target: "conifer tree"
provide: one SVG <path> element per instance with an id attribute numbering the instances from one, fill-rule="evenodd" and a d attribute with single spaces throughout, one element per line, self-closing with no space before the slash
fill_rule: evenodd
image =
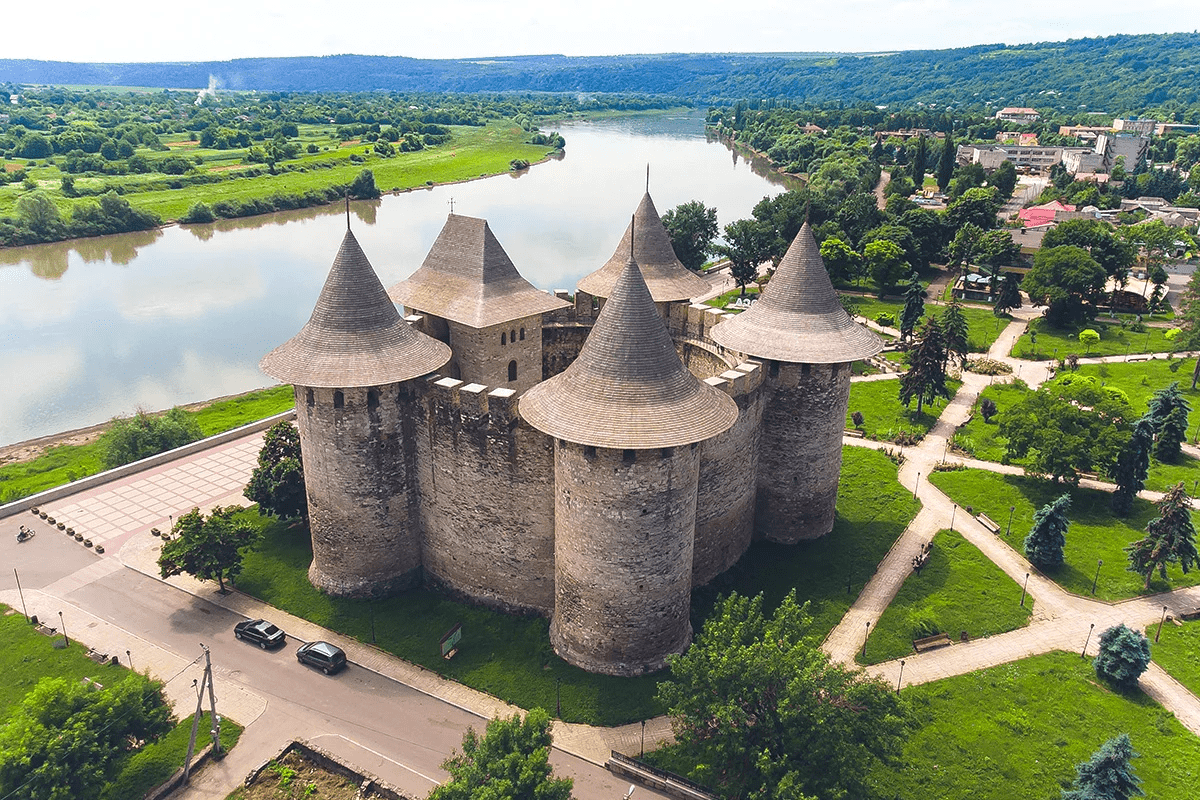
<path id="1" fill-rule="evenodd" d="M 1148 640 L 1142 633 L 1129 628 L 1122 623 L 1105 630 L 1100 636 L 1098 654 L 1093 663 L 1097 676 L 1126 691 L 1135 687 L 1140 676 L 1148 668 L 1151 658 Z"/>
<path id="2" fill-rule="evenodd" d="M 951 180 L 956 160 L 956 151 L 953 141 L 952 130 L 947 130 L 943 143 L 937 170 L 937 184 L 940 191 L 945 192 Z"/>
<path id="3" fill-rule="evenodd" d="M 919 136 L 917 144 L 913 149 L 910 164 L 911 175 L 918 193 L 921 191 L 928 165 L 928 144 L 925 136 L 923 134 Z"/>
<path id="4" fill-rule="evenodd" d="M 1123 733 L 1106 742 L 1092 756 L 1090 760 L 1077 766 L 1077 777 L 1071 789 L 1062 791 L 1061 800 L 1126 800 L 1145 794 L 1140 787 L 1141 781 L 1134 772 L 1130 761 L 1140 755 L 1133 750 L 1128 734 Z"/>
<path id="5" fill-rule="evenodd" d="M 946 379 L 945 362 L 946 357 L 943 336 L 937 319 L 929 319 L 926 324 L 919 342 L 910 357 L 910 369 L 900 379 L 899 399 L 908 407 L 913 399 L 917 400 L 917 414 L 921 414 L 924 402 L 932 402 L 937 397 L 949 398 L 949 392 L 945 384 Z"/>
<path id="6" fill-rule="evenodd" d="M 1159 429 L 1155 450 L 1155 456 L 1161 461 L 1173 461 L 1179 458 L 1182 444 L 1186 439 L 1188 421 L 1186 405 L 1175 407 L 1168 413 Z"/>
<path id="7" fill-rule="evenodd" d="M 911 338 L 924 313 L 925 288 L 920 283 L 918 273 L 914 270 L 910 275 L 907 281 L 904 294 L 904 304 L 900 319 L 900 330 L 902 340 L 907 340 Z"/>
<path id="8" fill-rule="evenodd" d="M 1112 475 L 1117 487 L 1112 496 L 1111 507 L 1114 513 L 1123 516 L 1128 515 L 1132 508 L 1133 497 L 1144 487 L 1148 472 L 1154 433 L 1153 423 L 1149 415 L 1144 415 L 1135 423 L 1131 437 L 1118 456 Z"/>
<path id="9" fill-rule="evenodd" d="M 968 322 L 957 299 L 953 299 L 945 308 L 941 314 L 940 325 L 943 336 L 944 347 L 946 354 L 944 363 L 948 366 L 951 357 L 956 358 L 960 365 L 964 363 L 969 349 L 969 327 Z"/>
<path id="10" fill-rule="evenodd" d="M 1167 580 L 1166 569 L 1168 564 L 1179 563 L 1185 575 L 1199 559 L 1195 542 L 1195 530 L 1192 522 L 1188 497 L 1182 481 L 1167 492 L 1158 504 L 1159 516 L 1149 522 L 1146 529 L 1146 536 L 1125 548 L 1130 560 L 1129 570 L 1143 576 L 1145 580 L 1144 588 L 1149 589 L 1151 580 L 1156 569 L 1162 579 Z"/>
<path id="11" fill-rule="evenodd" d="M 1023 544 L 1025 555 L 1033 565 L 1042 570 L 1052 569 L 1062 565 L 1065 536 L 1069 526 L 1067 514 L 1071 505 L 1071 498 L 1069 494 L 1064 494 L 1052 503 L 1045 505 L 1035 514 L 1033 526 Z"/>
<path id="12" fill-rule="evenodd" d="M 996 316 L 1000 316 L 1023 306 L 1019 288 L 1020 279 L 1012 273 L 1005 273 L 1000 280 L 998 290 L 995 299 L 993 310 Z"/>

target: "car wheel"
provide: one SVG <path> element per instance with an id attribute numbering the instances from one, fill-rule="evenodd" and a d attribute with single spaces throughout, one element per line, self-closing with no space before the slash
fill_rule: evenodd
<path id="1" fill-rule="evenodd" d="M 324 674 L 328 675 L 332 672 L 331 671 L 330 667 L 323 667 L 322 670 Z"/>
<path id="2" fill-rule="evenodd" d="M 243 636 L 241 632 L 239 632 L 235 631 L 235 638 L 238 640 L 242 640 Z"/>
<path id="3" fill-rule="evenodd" d="M 264 650 L 268 649 L 268 643 L 265 641 L 259 643 L 260 648 Z"/>

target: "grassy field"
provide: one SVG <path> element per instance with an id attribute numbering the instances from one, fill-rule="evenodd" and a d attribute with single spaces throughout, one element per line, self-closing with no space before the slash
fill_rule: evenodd
<path id="1" fill-rule="evenodd" d="M 1011 351 L 1013 357 L 1022 359 L 1039 360 L 1054 358 L 1062 359 L 1073 352 L 1082 356 L 1109 356 L 1131 354 L 1173 352 L 1176 346 L 1164 336 L 1168 328 L 1148 328 L 1145 332 L 1137 333 L 1097 320 L 1091 323 L 1067 329 L 1050 326 L 1044 317 L 1032 321 L 1026 333 L 1017 339 Z M 1100 341 L 1088 348 L 1079 341 L 1078 333 L 1085 328 L 1094 330 L 1101 336 Z M 1037 331 L 1036 346 L 1031 339 L 1028 331 Z"/>
<path id="2" fill-rule="evenodd" d="M 1188 441 L 1194 440 L 1200 431 L 1200 389 L 1191 389 L 1191 378 L 1196 362 L 1189 359 L 1158 359 L 1140 362 L 1121 363 L 1081 364 L 1078 369 L 1079 374 L 1098 377 L 1105 385 L 1121 389 L 1127 396 L 1137 412 L 1144 413 L 1148 408 L 1149 401 L 1155 392 L 1178 382 L 1182 395 L 1190 402 Z"/>
<path id="3" fill-rule="evenodd" d="M 736 289 L 705 301 L 705 304 L 720 309 L 725 309 L 742 295 L 740 289 Z M 759 294 L 757 287 L 753 284 L 747 287 L 746 293 L 746 297 L 756 299 Z M 739 313 L 744 309 L 730 308 L 728 310 L 734 313 Z"/>
<path id="4" fill-rule="evenodd" d="M 333 126 L 302 126 L 298 144 L 318 144 L 318 152 L 279 163 L 290 170 L 248 178 L 246 171 L 263 165 L 241 163 L 248 149 L 206 150 L 179 134 L 162 138 L 172 154 L 202 159 L 197 171 L 229 178 L 216 183 L 169 186 L 172 177 L 154 173 L 140 175 L 79 177 L 74 184 L 80 193 L 120 187 L 133 207 L 158 213 L 166 222 L 180 218 L 195 202 L 240 201 L 266 198 L 276 194 L 302 192 L 351 182 L 364 167 L 372 170 L 379 190 L 387 192 L 435 184 L 462 181 L 509 171 L 511 160 L 540 161 L 551 151 L 549 147 L 526 144 L 529 134 L 511 122 L 498 122 L 483 126 L 451 126 L 453 139 L 445 144 L 387 158 L 376 155 L 370 144 L 335 140 Z M 55 164 L 42 160 L 26 171 L 65 214 L 79 200 L 62 195 L 60 183 L 63 174 Z M 0 185 L 0 215 L 13 213 L 17 200 L 26 191 L 20 183 Z M 154 161 L 164 155 L 143 149 L 138 152 Z M 350 162 L 351 154 L 362 161 Z"/>
<path id="5" fill-rule="evenodd" d="M 1020 553 L 1036 511 L 1065 492 L 1072 495 L 1071 524 L 1066 537 L 1065 564 L 1049 576 L 1067 590 L 1080 595 L 1090 595 L 1098 560 L 1102 560 L 1096 591 L 1097 598 L 1113 601 L 1139 595 L 1200 584 L 1200 572 L 1194 570 L 1184 576 L 1176 565 L 1168 569 L 1169 582 L 1154 578 L 1149 593 L 1143 589 L 1143 578 L 1127 570 L 1128 559 L 1122 548 L 1143 536 L 1146 523 L 1157 514 L 1155 507 L 1148 501 L 1136 499 L 1129 518 L 1117 518 L 1110 513 L 1108 493 L 1097 490 L 1078 488 L 1022 476 L 1002 475 L 982 470 L 967 470 L 933 473 L 929 480 L 960 505 L 986 514 L 1007 529 L 1010 507 L 1014 507 L 1011 531 L 1005 540 Z"/>
<path id="6" fill-rule="evenodd" d="M 556 690 L 560 687 L 564 720 L 606 725 L 622 724 L 661 712 L 653 700 L 657 677 L 617 678 L 586 673 L 557 658 L 550 646 L 546 619 L 519 618 L 460 603 L 432 591 L 416 590 L 373 603 L 327 597 L 313 588 L 306 578 L 312 551 L 306 534 L 246 511 L 264 531 L 261 545 L 247 557 L 237 588 L 287 611 L 366 642 L 371 638 L 370 614 L 374 613 L 376 645 L 407 660 L 522 707 L 556 709 Z M 838 516 L 833 533 L 819 540 L 790 547 L 762 542 L 755 544 L 737 566 L 693 597 L 693 621 L 699 626 L 719 594 L 732 590 L 752 594 L 765 591 L 770 604 L 777 603 L 790 588 L 798 588 L 800 600 L 813 600 L 814 630 L 823 636 L 841 618 L 854 596 L 846 590 L 849 578 L 856 593 L 920 506 L 896 481 L 896 467 L 880 452 L 846 447 L 838 505 Z M 451 662 L 441 658 L 438 643 L 443 633 L 461 621 L 465 635 L 458 655 Z"/>
<path id="7" fill-rule="evenodd" d="M 979 411 L 979 403 L 985 398 L 991 399 L 1001 413 L 1019 403 L 1029 391 L 1025 382 L 1017 380 L 1012 383 L 996 383 L 984 389 L 972 410 L 971 419 L 957 429 L 954 438 L 954 446 L 961 452 L 976 459 L 999 462 L 1003 461 L 1007 440 L 999 432 L 998 415 L 989 422 L 985 422 Z"/>
<path id="8" fill-rule="evenodd" d="M 0 604 L 0 640 L 5 643 L 0 649 L 0 715 L 0 724 L 6 722 L 20 701 L 45 677 L 61 677 L 79 681 L 86 677 L 106 686 L 115 683 L 132 674 L 126 667 L 98 664 L 87 657 L 87 648 L 75 640 L 63 650 L 54 650 L 52 638 L 40 634 L 19 614 Z M 182 765 L 190 732 L 190 716 L 177 725 L 157 742 L 151 743 L 127 758 L 120 771 L 103 793 L 104 800 L 123 800 L 144 795 L 148 790 L 161 784 Z M 221 739 L 227 749 L 235 746 L 242 729 L 230 720 L 223 720 Z"/>
<path id="9" fill-rule="evenodd" d="M 100 444 L 94 442 L 82 445 L 61 445 L 47 449 L 44 454 L 33 460 L 13 463 L 0 467 L 0 502 L 9 502 L 101 472 L 104 468 Z M 293 387 L 284 385 L 270 388 L 207 404 L 188 413 L 193 414 L 205 436 L 211 436 L 286 411 L 294 405 Z"/>
<path id="10" fill-rule="evenodd" d="M 988 309 L 967 306 L 963 306 L 962 311 L 968 323 L 969 352 L 986 352 L 1012 318 L 1008 316 L 997 317 Z M 903 300 L 879 299 L 874 297 L 854 295 L 853 299 L 857 306 L 857 313 L 874 322 L 879 314 L 891 314 L 897 322 L 891 327 L 898 327 L 899 317 L 904 305 Z M 927 302 L 925 307 L 927 311 L 922 321 L 933 315 L 940 315 L 944 307 Z"/>
<path id="11" fill-rule="evenodd" d="M 925 434 L 932 428 L 945 405 L 944 400 L 925 405 L 921 413 L 917 415 L 915 400 L 910 408 L 906 408 L 899 400 L 899 379 L 858 382 L 851 383 L 850 398 L 845 425 L 848 429 L 854 427 L 851 416 L 856 410 L 864 414 L 864 431 L 867 438 L 883 441 L 890 441 L 902 432 L 912 434 Z M 959 389 L 961 381 L 947 380 L 947 387 L 951 396 Z"/>
<path id="12" fill-rule="evenodd" d="M 1191 621 L 1177 625 L 1171 622 L 1163 625 L 1158 643 L 1152 642 L 1159 626 L 1155 624 L 1146 629 L 1146 634 L 1151 640 L 1152 659 L 1194 694 L 1200 694 L 1200 621 Z"/>
<path id="13" fill-rule="evenodd" d="M 1174 717 L 1139 691 L 1124 696 L 1097 682 L 1090 662 L 1077 654 L 1057 652 L 906 689 L 916 726 L 905 747 L 903 766 L 878 769 L 871 775 L 879 797 L 930 800 L 1010 800 L 1014 798 L 1054 798 L 1075 779 L 1075 765 L 1086 760 L 1108 739 L 1127 732 L 1141 757 L 1132 762 L 1148 798 L 1192 797 L 1200 774 L 1200 739 L 1190 733 Z"/>
<path id="14" fill-rule="evenodd" d="M 1027 624 L 1033 605 L 1032 598 L 1027 598 L 1024 608 L 1019 604 L 1021 588 L 1015 582 L 958 533 L 942 529 L 935 538 L 929 561 L 920 573 L 912 572 L 870 633 L 864 659 L 860 653 L 857 659 L 860 663 L 873 664 L 902 657 L 912 652 L 912 639 L 943 632 L 948 633 L 957 641 L 961 632 L 966 631 L 972 639 L 1017 629 Z"/>

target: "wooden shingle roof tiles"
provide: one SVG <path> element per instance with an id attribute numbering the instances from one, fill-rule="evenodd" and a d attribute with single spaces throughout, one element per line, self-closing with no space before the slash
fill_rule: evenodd
<path id="1" fill-rule="evenodd" d="M 352 232 L 348 229 L 309 320 L 295 336 L 263 358 L 259 367 L 266 373 L 286 383 L 316 388 L 338 388 L 376 386 L 399 382 L 437 371 L 451 358 L 451 351 L 447 345 L 417 331 L 402 319 Z"/>
<path id="2" fill-rule="evenodd" d="M 521 276 L 485 220 L 451 213 L 420 268 L 407 279 L 393 286 L 388 293 L 393 300 L 411 310 L 433 315 L 479 329 L 567 307 L 569 303 L 536 288 Z"/>
<path id="3" fill-rule="evenodd" d="M 640 269 L 653 300 L 657 302 L 685 301 L 704 294 L 712 288 L 707 281 L 684 267 L 675 254 L 667 232 L 649 194 L 645 193 L 613 256 L 601 267 L 579 281 L 578 289 L 596 297 L 608 298 L 629 257 L 631 240 L 633 244 L 633 257 Z M 635 241 L 633 234 L 635 227 L 638 233 Z"/>
<path id="4" fill-rule="evenodd" d="M 519 401 L 519 413 L 530 425 L 556 438 L 579 444 L 616 449 L 647 449 L 680 446 L 702 441 L 728 430 L 738 418 L 737 404 L 724 393 L 698 380 L 682 365 L 668 331 L 634 259 L 628 259 L 577 359 L 563 372 L 529 389 Z"/>
<path id="5" fill-rule="evenodd" d="M 760 297 L 749 310 L 721 322 L 712 329 L 711 336 L 719 344 L 736 352 L 759 358 L 794 363 L 823 364 L 846 363 L 876 355 L 882 350 L 883 341 L 866 327 L 855 323 L 842 306 L 833 287 L 810 227 L 807 221 L 798 233 Z"/>

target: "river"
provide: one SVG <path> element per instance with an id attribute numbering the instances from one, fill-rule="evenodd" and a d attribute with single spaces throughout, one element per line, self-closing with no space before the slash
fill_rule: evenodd
<path id="1" fill-rule="evenodd" d="M 0 446 L 89 425 L 141 409 L 155 410 L 272 385 L 256 366 L 263 355 L 296 333 L 306 322 L 338 248 L 347 221 L 340 207 L 324 207 L 236 220 L 0 251 Z M 386 287 L 406 277 L 419 266 L 450 211 L 485 219 L 522 274 L 540 288 L 573 290 L 577 281 L 609 259 L 645 189 L 647 163 L 651 193 L 660 213 L 693 198 L 717 208 L 720 225 L 748 216 L 755 202 L 784 190 L 720 143 L 705 141 L 701 111 L 560 126 L 567 143 L 565 156 L 515 174 L 387 196 L 377 201 L 352 203 L 352 229 Z"/>

